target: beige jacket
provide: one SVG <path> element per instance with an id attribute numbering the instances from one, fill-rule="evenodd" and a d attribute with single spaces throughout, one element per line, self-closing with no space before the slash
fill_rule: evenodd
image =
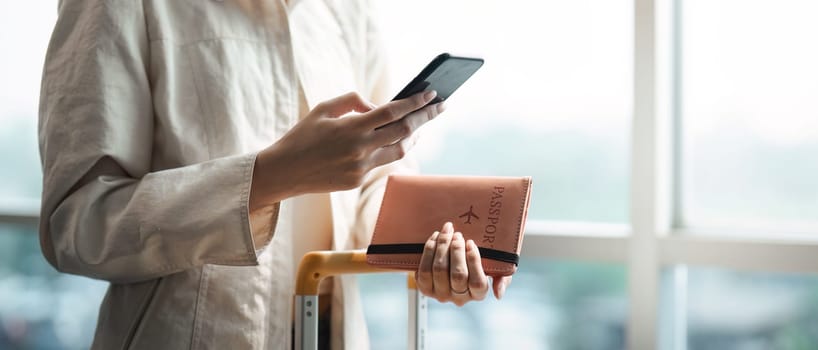
<path id="1" fill-rule="evenodd" d="M 382 62 L 366 0 L 305 0 L 300 2 L 276 0 L 61 0 L 58 19 L 48 51 L 42 83 L 39 135 L 44 174 L 44 186 L 40 231 L 42 249 L 47 260 L 59 270 L 112 282 L 101 307 L 94 349 L 290 349 L 294 269 L 292 265 L 290 207 L 286 200 L 269 219 L 273 222 L 273 238 L 267 247 L 255 247 L 249 226 L 247 202 L 256 152 L 276 141 L 298 120 L 299 82 L 309 106 L 352 90 L 381 101 Z M 332 217 L 318 220 L 332 220 L 334 250 L 365 246 L 368 241 L 386 173 L 404 165 L 396 163 L 376 170 L 359 190 L 331 193 Z M 364 349 L 368 343 L 354 278 L 344 278 L 333 285 L 333 348 Z"/>

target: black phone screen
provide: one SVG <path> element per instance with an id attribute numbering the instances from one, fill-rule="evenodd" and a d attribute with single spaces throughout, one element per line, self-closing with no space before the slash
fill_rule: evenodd
<path id="1" fill-rule="evenodd" d="M 443 53 L 430 62 L 409 84 L 397 94 L 393 100 L 402 99 L 413 95 L 419 92 L 433 90 L 437 91 L 437 97 L 428 104 L 441 102 L 447 99 L 468 79 L 483 65 L 484 61 L 480 58 L 460 57 Z"/>

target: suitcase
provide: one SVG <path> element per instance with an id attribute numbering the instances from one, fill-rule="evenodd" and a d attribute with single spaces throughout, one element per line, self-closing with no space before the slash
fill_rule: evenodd
<path id="1" fill-rule="evenodd" d="M 296 278 L 295 297 L 295 349 L 302 350 L 317 350 L 318 344 L 318 287 L 323 278 L 345 274 L 396 272 L 405 272 L 405 270 L 392 270 L 373 267 L 366 262 L 366 250 L 353 250 L 351 251 L 316 251 L 306 254 L 300 262 Z M 418 291 L 415 282 L 414 273 L 408 273 L 407 279 L 409 315 L 408 350 L 426 349 L 425 341 L 427 318 L 427 298 Z"/>

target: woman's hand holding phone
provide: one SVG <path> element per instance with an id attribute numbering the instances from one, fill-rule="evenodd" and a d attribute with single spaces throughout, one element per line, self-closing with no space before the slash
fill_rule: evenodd
<path id="1" fill-rule="evenodd" d="M 356 93 L 349 93 L 321 103 L 279 140 L 258 154 L 254 170 L 250 196 L 250 211 L 266 207 L 287 198 L 306 193 L 332 192 L 354 188 L 361 184 L 369 171 L 376 167 L 401 159 L 414 144 L 413 133 L 421 126 L 443 112 L 446 107 L 442 104 L 426 105 L 436 97 L 436 91 L 425 91 L 413 95 L 408 98 L 392 101 L 378 107 L 366 101 Z M 356 112 L 360 114 L 340 117 L 350 112 Z"/>

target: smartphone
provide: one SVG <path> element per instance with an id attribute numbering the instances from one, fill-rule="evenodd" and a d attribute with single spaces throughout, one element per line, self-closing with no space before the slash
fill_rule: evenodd
<path id="1" fill-rule="evenodd" d="M 443 53 L 434 58 L 416 77 L 392 99 L 397 100 L 409 97 L 422 91 L 436 90 L 438 96 L 428 104 L 435 104 L 446 100 L 468 79 L 483 65 L 484 60 L 480 58 L 463 57 L 453 56 L 447 53 Z"/>

